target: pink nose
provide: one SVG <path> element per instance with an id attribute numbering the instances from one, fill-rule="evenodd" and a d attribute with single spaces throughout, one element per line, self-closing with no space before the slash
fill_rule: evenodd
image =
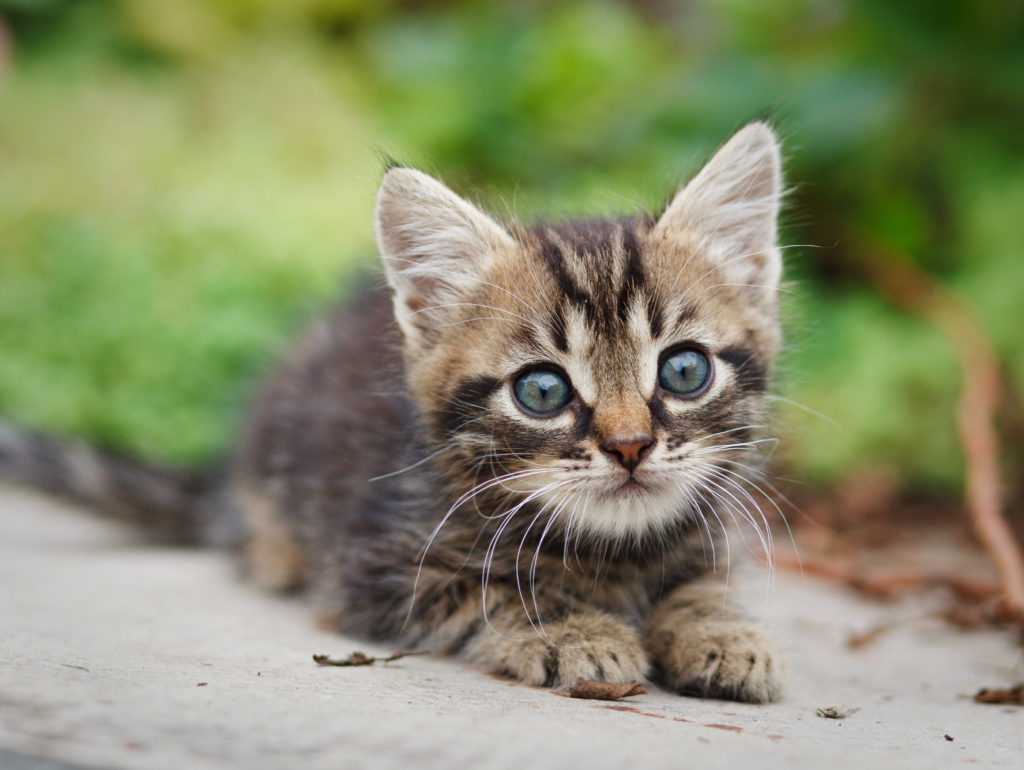
<path id="1" fill-rule="evenodd" d="M 620 439 L 613 439 L 606 441 L 599 448 L 618 462 L 631 473 L 635 470 L 654 442 L 653 436 L 641 435 Z"/>

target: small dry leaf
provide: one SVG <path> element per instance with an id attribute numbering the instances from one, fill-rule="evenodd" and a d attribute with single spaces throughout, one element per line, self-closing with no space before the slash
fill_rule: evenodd
<path id="1" fill-rule="evenodd" d="M 612 701 L 622 698 L 647 693 L 641 682 L 635 681 L 620 683 L 614 683 L 580 679 L 568 690 L 568 695 L 573 698 L 586 699 L 592 699 Z"/>
<path id="2" fill-rule="evenodd" d="M 355 651 L 346 658 L 342 659 L 331 658 L 329 655 L 315 654 L 312 656 L 315 663 L 319 665 L 328 666 L 346 667 L 370 665 L 377 662 L 385 663 L 409 656 L 428 654 L 427 652 L 405 652 L 399 651 L 394 653 L 390 656 L 383 658 L 368 656 L 364 653 L 360 651 Z"/>
<path id="3" fill-rule="evenodd" d="M 844 719 L 848 717 L 859 710 L 859 708 L 842 706 L 832 706 L 817 709 L 815 714 L 819 717 L 829 719 Z"/>
<path id="4" fill-rule="evenodd" d="M 1024 683 L 1020 683 L 1008 689 L 998 689 L 982 688 L 973 696 L 973 700 L 978 703 L 999 704 L 1024 705 Z"/>

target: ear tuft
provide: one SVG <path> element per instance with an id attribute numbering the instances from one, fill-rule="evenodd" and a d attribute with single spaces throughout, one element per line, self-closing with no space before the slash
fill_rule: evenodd
<path id="1" fill-rule="evenodd" d="M 765 122 L 753 122 L 737 132 L 672 200 L 655 226 L 655 235 L 671 240 L 695 235 L 709 256 L 719 259 L 719 266 L 730 281 L 761 286 L 774 290 L 778 285 L 781 272 L 781 259 L 776 246 L 777 221 L 782 192 L 781 163 L 778 142 L 772 129 Z"/>
<path id="2" fill-rule="evenodd" d="M 386 172 L 378 194 L 376 212 L 377 239 L 388 281 L 395 293 L 396 317 L 407 337 L 418 337 L 432 329 L 430 308 L 459 301 L 470 290 L 478 286 L 495 254 L 514 245 L 511 236 L 491 218 L 428 175 L 407 167 L 393 167 Z"/>

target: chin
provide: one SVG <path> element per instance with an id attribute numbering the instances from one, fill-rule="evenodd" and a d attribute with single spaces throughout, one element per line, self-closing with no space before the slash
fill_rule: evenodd
<path id="1" fill-rule="evenodd" d="M 693 518 L 694 512 L 677 485 L 654 482 L 648 479 L 632 477 L 624 481 L 620 478 L 579 492 L 580 501 L 568 519 L 565 527 L 570 538 L 578 536 L 611 542 L 633 543 L 674 530 L 684 520 Z"/>

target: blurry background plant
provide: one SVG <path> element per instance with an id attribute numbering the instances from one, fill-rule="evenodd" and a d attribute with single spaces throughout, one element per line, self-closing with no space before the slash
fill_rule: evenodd
<path id="1" fill-rule="evenodd" d="M 790 349 L 780 376 L 780 467 L 809 489 L 856 487 L 863 478 L 892 498 L 958 499 L 964 472 L 953 412 L 961 382 L 955 352 L 940 330 L 883 297 L 868 265 L 909 264 L 968 299 L 995 349 L 1006 382 L 999 410 L 1007 500 L 1019 511 L 1022 494 L 1024 358 L 1020 351 L 1024 262 L 1024 5 L 1003 0 L 777 0 L 477 3 L 462 0 L 0 0 L 0 415 L 175 461 L 199 461 L 223 450 L 254 378 L 298 327 L 373 259 L 371 210 L 383 153 L 424 166 L 498 211 L 524 217 L 653 208 L 736 127 L 766 112 L 784 135 L 791 192 L 786 238 L 789 274 Z"/>

